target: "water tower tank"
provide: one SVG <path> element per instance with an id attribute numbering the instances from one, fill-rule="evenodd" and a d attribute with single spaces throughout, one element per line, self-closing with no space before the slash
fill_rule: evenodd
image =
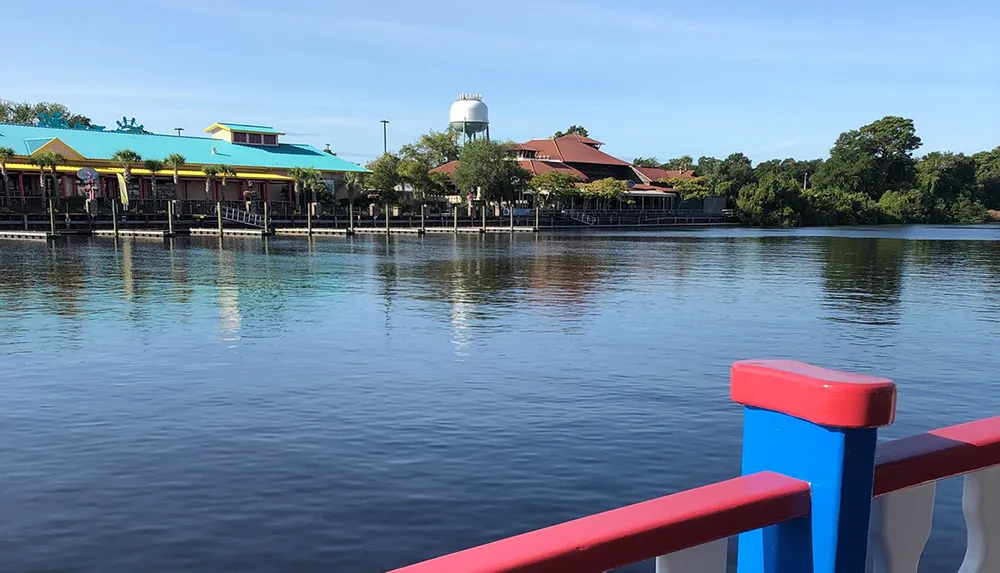
<path id="1" fill-rule="evenodd" d="M 449 117 L 451 127 L 463 133 L 471 139 L 474 135 L 488 130 L 489 123 L 487 106 L 482 101 L 482 95 L 461 94 L 451 107 Z"/>

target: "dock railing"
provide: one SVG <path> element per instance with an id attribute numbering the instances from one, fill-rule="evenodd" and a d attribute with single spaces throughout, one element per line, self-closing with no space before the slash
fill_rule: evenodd
<path id="1" fill-rule="evenodd" d="M 962 505 L 967 527 L 967 550 L 959 573 L 1000 573 L 1000 416 L 972 422 L 877 445 L 877 428 L 890 425 L 895 417 L 896 387 L 889 379 L 846 373 L 786 360 L 738 361 L 731 371 L 731 397 L 744 407 L 742 476 L 736 478 L 544 528 L 398 569 L 394 573 L 600 573 L 654 558 L 656 573 L 726 573 L 728 565 L 727 539 L 739 534 L 737 569 L 738 573 L 863 573 L 868 565 L 877 573 L 915 573 L 930 532 L 936 481 L 965 475 Z"/>

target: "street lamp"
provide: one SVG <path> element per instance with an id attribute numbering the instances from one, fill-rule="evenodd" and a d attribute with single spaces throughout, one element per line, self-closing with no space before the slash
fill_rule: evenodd
<path id="1" fill-rule="evenodd" d="M 381 120 L 383 127 L 383 147 L 384 153 L 387 153 L 387 126 L 390 122 L 387 120 Z"/>
<path id="2" fill-rule="evenodd" d="M 181 136 L 181 133 L 184 129 L 181 127 L 175 127 L 174 130 L 177 131 L 177 136 Z"/>

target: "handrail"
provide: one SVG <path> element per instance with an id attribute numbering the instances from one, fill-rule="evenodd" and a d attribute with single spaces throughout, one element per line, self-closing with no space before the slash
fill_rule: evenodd
<path id="1" fill-rule="evenodd" d="M 940 429 L 880 444 L 877 449 L 873 496 L 880 496 L 900 490 L 968 473 L 1000 464 L 1000 416 L 998 416 Z"/>
<path id="2" fill-rule="evenodd" d="M 748 531 L 808 516 L 810 512 L 810 491 L 808 483 L 771 472 L 760 472 L 563 523 L 398 569 L 392 573 L 578 573 L 605 571 L 693 547 Z"/>

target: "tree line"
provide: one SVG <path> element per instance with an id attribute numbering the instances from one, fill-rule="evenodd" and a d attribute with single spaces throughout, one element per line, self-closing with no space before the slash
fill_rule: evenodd
<path id="1" fill-rule="evenodd" d="M 860 128 L 842 133 L 835 142 L 827 159 L 798 160 L 793 158 L 769 160 L 755 165 L 740 152 L 722 159 L 701 156 L 695 163 L 689 155 L 661 163 L 654 158 L 636 158 L 635 165 L 673 169 L 693 169 L 697 179 L 677 182 L 676 189 L 687 197 L 723 196 L 745 224 L 755 226 L 843 225 L 889 223 L 979 223 L 996 218 L 1000 209 L 1000 147 L 970 155 L 935 150 L 918 157 L 915 153 L 922 143 L 911 119 L 888 116 Z M 690 186 L 690 193 L 684 193 L 684 185 Z"/>

